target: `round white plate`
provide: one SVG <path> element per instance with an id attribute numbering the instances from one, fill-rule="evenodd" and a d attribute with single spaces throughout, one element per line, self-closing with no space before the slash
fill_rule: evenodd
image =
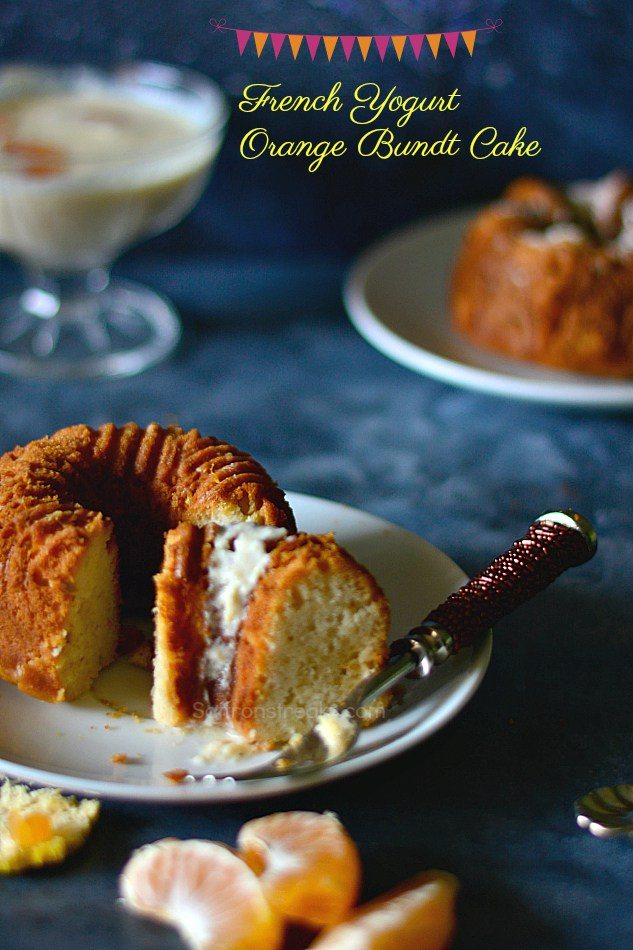
<path id="1" fill-rule="evenodd" d="M 22 694 L 10 684 L 0 683 L 0 773 L 32 783 L 54 785 L 66 790 L 108 798 L 173 802 L 230 801 L 282 794 L 351 774 L 383 761 L 422 741 L 451 719 L 471 697 L 482 680 L 490 658 L 492 637 L 489 633 L 475 650 L 463 650 L 437 670 L 427 683 L 408 681 L 403 702 L 391 709 L 384 721 L 363 731 L 348 759 L 302 778 L 282 777 L 256 781 L 239 781 L 239 768 L 253 764 L 253 757 L 236 760 L 234 774 L 238 780 L 171 784 L 163 773 L 182 768 L 198 776 L 213 772 L 213 762 L 198 766 L 192 759 L 204 744 L 204 733 L 158 726 L 149 716 L 150 674 L 121 661 L 102 673 L 90 694 L 74 703 L 48 704 Z M 392 603 L 394 637 L 403 635 L 467 578 L 447 556 L 411 532 L 365 513 L 330 501 L 298 494 L 288 495 L 301 529 L 311 532 L 335 531 L 338 540 L 374 573 Z M 112 764 L 111 757 L 121 752 L 133 760 L 128 764 Z M 226 772 L 227 762 L 221 761 L 215 767 Z"/>
<path id="2" fill-rule="evenodd" d="M 412 370 L 447 383 L 492 394 L 550 404 L 599 409 L 620 409 L 633 407 L 633 382 L 607 379 L 552 370 L 496 356 L 474 347 L 452 330 L 447 304 L 448 280 L 465 227 L 475 212 L 471 209 L 437 217 L 395 233 L 365 252 L 352 267 L 344 287 L 344 304 L 355 327 L 368 342 L 388 357 Z"/>

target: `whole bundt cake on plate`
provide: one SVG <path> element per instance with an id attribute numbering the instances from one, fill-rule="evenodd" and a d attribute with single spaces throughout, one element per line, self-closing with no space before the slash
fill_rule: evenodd
<path id="1" fill-rule="evenodd" d="M 503 355 L 575 372 L 615 377 L 633 376 L 633 179 L 619 171 L 598 182 L 581 182 L 563 189 L 537 179 L 521 178 L 508 187 L 501 199 L 478 214 L 466 232 L 452 275 L 450 301 L 455 327 L 473 343 Z"/>

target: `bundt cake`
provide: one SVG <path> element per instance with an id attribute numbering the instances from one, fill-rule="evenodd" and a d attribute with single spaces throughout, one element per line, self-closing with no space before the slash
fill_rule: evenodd
<path id="1" fill-rule="evenodd" d="M 507 189 L 501 200 L 480 212 L 467 231 L 452 274 L 450 301 L 455 326 L 475 344 L 508 356 L 577 372 L 616 377 L 633 376 L 633 179 L 618 171 L 596 183 L 580 182 L 564 190 L 537 179 L 519 179 Z"/>
<path id="2" fill-rule="evenodd" d="M 253 458 L 230 445 L 176 428 L 164 429 L 154 424 L 143 430 L 133 423 L 119 428 L 109 424 L 95 430 L 83 425 L 72 426 L 3 455 L 0 465 L 0 676 L 36 697 L 50 701 L 72 700 L 87 691 L 98 672 L 115 657 L 119 624 L 119 603 L 134 604 L 161 564 L 164 532 L 184 522 L 198 525 L 249 521 L 295 530 L 294 518 L 282 492 Z"/>
<path id="3" fill-rule="evenodd" d="M 312 725 L 330 706 L 343 700 L 362 678 L 379 668 L 386 659 L 389 613 L 387 601 L 371 575 L 328 535 L 291 534 L 286 528 L 246 523 L 199 528 L 183 522 L 167 534 L 163 567 L 156 579 L 156 652 L 154 670 L 153 705 L 156 720 L 175 725 L 210 718 L 227 721 L 239 732 L 263 745 L 273 745 Z"/>

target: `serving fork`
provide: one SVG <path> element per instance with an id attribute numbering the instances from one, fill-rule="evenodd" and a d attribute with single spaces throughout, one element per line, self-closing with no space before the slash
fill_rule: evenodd
<path id="1" fill-rule="evenodd" d="M 355 743 L 362 724 L 362 710 L 405 678 L 426 679 L 440 666 L 465 647 L 472 645 L 495 623 L 548 586 L 566 569 L 582 564 L 592 558 L 597 548 L 597 536 L 590 522 L 581 515 L 571 510 L 548 511 L 533 522 L 524 536 L 432 611 L 414 628 L 391 644 L 388 661 L 383 668 L 360 683 L 346 699 L 325 713 L 335 725 L 335 742 L 329 736 L 322 717 L 306 734 L 296 736 L 270 760 L 263 764 L 231 772 L 215 770 L 202 779 L 260 780 L 291 774 L 295 776 L 308 774 L 343 759 Z"/>

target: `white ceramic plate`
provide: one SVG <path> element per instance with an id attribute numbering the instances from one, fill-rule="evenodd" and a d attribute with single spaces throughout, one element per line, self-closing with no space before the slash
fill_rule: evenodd
<path id="1" fill-rule="evenodd" d="M 488 634 L 475 650 L 464 650 L 437 670 L 427 683 L 409 681 L 403 702 L 391 710 L 384 721 L 366 730 L 346 760 L 303 778 L 281 777 L 258 781 L 239 782 L 239 766 L 253 765 L 253 757 L 235 761 L 236 781 L 172 784 L 165 777 L 164 772 L 181 768 L 198 775 L 213 772 L 213 763 L 197 766 L 192 759 L 204 743 L 200 732 L 160 727 L 149 718 L 150 675 L 121 661 L 101 674 L 91 694 L 74 703 L 51 705 L 26 696 L 9 684 L 0 683 L 0 772 L 36 784 L 49 784 L 80 793 L 118 799 L 178 802 L 227 801 L 278 795 L 347 775 L 384 761 L 423 740 L 451 719 L 474 694 L 483 677 L 489 661 L 492 637 Z M 291 494 L 289 498 L 301 529 L 311 532 L 335 531 L 338 540 L 375 574 L 393 605 L 393 637 L 402 635 L 467 578 L 448 557 L 413 533 L 353 508 L 310 496 Z M 138 760 L 130 764 L 112 764 L 111 757 L 119 752 Z M 226 772 L 226 761 L 215 765 Z"/>
<path id="2" fill-rule="evenodd" d="M 447 310 L 447 289 L 449 276 L 465 226 L 475 213 L 470 209 L 434 218 L 391 235 L 364 253 L 350 270 L 344 289 L 344 302 L 353 324 L 368 342 L 388 357 L 412 370 L 447 383 L 492 394 L 550 404 L 599 409 L 623 409 L 633 407 L 633 381 L 611 380 L 542 368 L 522 362 L 501 358 L 472 346 L 452 330 Z"/>

